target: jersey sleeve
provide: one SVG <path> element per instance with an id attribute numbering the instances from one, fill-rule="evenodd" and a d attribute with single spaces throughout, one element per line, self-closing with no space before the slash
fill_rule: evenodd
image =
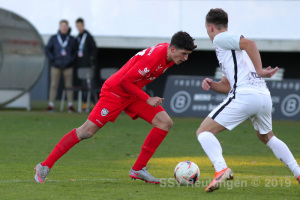
<path id="1" fill-rule="evenodd" d="M 120 86 L 127 92 L 132 95 L 134 95 L 145 101 L 149 98 L 149 95 L 147 94 L 135 84 L 138 81 L 142 79 L 150 73 L 152 68 L 153 68 L 155 62 L 156 61 L 150 57 L 152 56 L 148 56 L 145 52 L 142 51 L 135 55 L 136 56 L 141 56 L 134 64 L 126 74 L 121 78 L 120 82 Z"/>
<path id="2" fill-rule="evenodd" d="M 241 50 L 239 44 L 240 40 L 240 36 L 236 35 L 233 35 L 226 32 L 224 32 L 215 36 L 214 40 L 213 41 L 214 44 L 222 48 L 222 49 L 231 50 Z"/>

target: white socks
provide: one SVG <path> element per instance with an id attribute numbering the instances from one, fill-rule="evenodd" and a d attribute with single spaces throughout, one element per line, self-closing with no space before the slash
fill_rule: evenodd
<path id="1" fill-rule="evenodd" d="M 200 143 L 203 149 L 213 164 L 216 172 L 217 171 L 218 172 L 226 168 L 227 168 L 227 166 L 222 154 L 222 148 L 217 138 L 210 132 L 203 132 L 198 135 L 198 140 Z M 293 173 L 297 179 L 300 174 L 300 168 L 291 152 L 285 143 L 279 139 L 275 136 L 273 136 L 268 142 L 266 145 L 272 150 L 276 157 L 284 163 Z"/>
<path id="2" fill-rule="evenodd" d="M 216 172 L 218 172 L 222 170 L 227 168 L 227 166 L 222 154 L 222 148 L 217 138 L 210 132 L 203 132 L 199 134 L 197 138 L 201 145 L 203 149 L 211 161 L 214 166 Z"/>
<path id="3" fill-rule="evenodd" d="M 272 150 L 276 157 L 289 167 L 289 168 L 297 179 L 300 174 L 300 168 L 291 152 L 285 143 L 279 139 L 275 136 L 273 136 L 268 142 L 266 145 Z"/>

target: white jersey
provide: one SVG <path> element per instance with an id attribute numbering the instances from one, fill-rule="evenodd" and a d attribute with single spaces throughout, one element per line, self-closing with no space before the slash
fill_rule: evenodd
<path id="1" fill-rule="evenodd" d="M 239 44 L 240 40 L 240 36 L 230 34 L 229 32 L 224 32 L 217 34 L 214 38 L 213 42 L 218 60 L 224 76 L 228 79 L 231 87 L 231 94 L 235 94 L 237 92 L 242 94 L 245 93 L 249 93 L 250 91 L 254 91 L 260 93 L 266 94 L 270 94 L 265 82 L 262 78 L 258 76 L 255 69 L 253 64 L 245 50 L 241 50 Z"/>

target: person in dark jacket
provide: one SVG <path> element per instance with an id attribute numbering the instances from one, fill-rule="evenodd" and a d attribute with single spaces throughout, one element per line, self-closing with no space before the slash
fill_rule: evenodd
<path id="1" fill-rule="evenodd" d="M 73 72 L 74 62 L 76 58 L 76 52 L 77 48 L 76 41 L 70 34 L 70 28 L 67 20 L 61 20 L 59 23 L 59 30 L 57 34 L 52 36 L 51 37 L 46 47 L 46 53 L 48 58 L 50 62 L 50 69 L 51 79 L 49 95 L 49 102 L 48 106 L 47 111 L 54 111 L 54 103 L 56 98 L 58 86 L 61 74 L 63 74 L 65 86 L 66 89 L 72 88 L 73 82 Z M 70 112 L 74 112 L 73 103 L 73 90 L 67 90 L 68 110 Z"/>
<path id="2" fill-rule="evenodd" d="M 97 49 L 96 44 L 91 34 L 86 30 L 85 29 L 84 25 L 84 21 L 81 17 L 76 20 L 76 26 L 78 30 L 79 33 L 76 39 L 77 39 L 77 46 L 78 44 L 77 52 L 77 56 L 75 64 L 77 72 L 77 78 L 78 76 L 81 80 L 81 86 L 86 88 L 91 89 L 96 86 L 95 85 L 95 80 L 98 73 L 96 71 L 97 66 L 96 62 L 97 54 Z M 88 112 L 88 109 L 85 102 L 87 97 L 85 92 L 84 94 L 84 101 L 82 105 L 82 109 L 84 109 Z"/>

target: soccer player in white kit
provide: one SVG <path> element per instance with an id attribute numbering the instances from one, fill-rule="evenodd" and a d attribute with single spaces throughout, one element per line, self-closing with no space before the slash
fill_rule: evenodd
<path id="1" fill-rule="evenodd" d="M 300 167 L 292 154 L 286 144 L 276 137 L 272 131 L 272 102 L 270 94 L 265 82 L 261 77 L 271 77 L 278 71 L 278 67 L 272 69 L 269 67 L 262 69 L 262 64 L 259 52 L 254 41 L 249 40 L 241 36 L 231 34 L 227 31 L 228 21 L 228 15 L 223 9 L 216 9 L 211 9 L 206 16 L 206 25 L 207 32 L 215 48 L 216 53 L 223 75 L 222 79 L 218 82 L 205 78 L 202 83 L 202 87 L 205 91 L 211 89 L 217 92 L 228 94 L 228 97 L 209 114 L 197 130 L 197 138 L 205 152 L 213 164 L 215 169 L 215 177 L 205 190 L 211 192 L 219 188 L 221 182 L 228 180 L 233 179 L 233 171 L 227 165 L 222 154 L 222 148 L 218 140 L 214 135 L 226 129 L 231 130 L 238 125 L 247 119 L 251 120 L 258 138 L 272 150 L 276 157 L 284 163 L 291 170 L 300 184 Z"/>

